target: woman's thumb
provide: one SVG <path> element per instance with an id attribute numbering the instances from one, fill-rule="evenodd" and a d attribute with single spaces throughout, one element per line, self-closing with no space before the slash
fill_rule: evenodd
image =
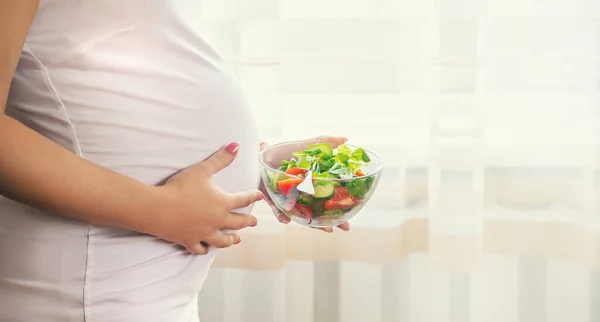
<path id="1" fill-rule="evenodd" d="M 239 149 L 239 143 L 231 143 L 226 146 L 220 149 L 206 159 L 200 164 L 209 175 L 212 175 L 220 171 L 225 168 L 232 163 L 236 156 Z"/>

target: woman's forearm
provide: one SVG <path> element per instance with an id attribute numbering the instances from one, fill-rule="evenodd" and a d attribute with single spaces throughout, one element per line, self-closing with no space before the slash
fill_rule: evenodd
<path id="1" fill-rule="evenodd" d="M 156 188 L 87 161 L 42 136 L 15 120 L 0 113 L 0 194 L 16 201 L 60 215 L 66 216 L 97 224 L 145 232 L 152 231 L 161 210 L 160 200 Z"/>

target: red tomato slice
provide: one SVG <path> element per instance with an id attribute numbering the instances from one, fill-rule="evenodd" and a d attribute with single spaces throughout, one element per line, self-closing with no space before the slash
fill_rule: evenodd
<path id="1" fill-rule="evenodd" d="M 306 174 L 308 171 L 305 169 L 304 169 L 297 167 L 291 167 L 293 168 L 289 168 L 285 173 L 296 176 Z"/>
<path id="2" fill-rule="evenodd" d="M 293 210 L 294 214 L 298 215 L 298 216 L 308 220 L 310 225 L 311 221 L 312 223 L 312 218 L 314 214 L 312 208 L 300 204 L 296 204 Z"/>
<path id="3" fill-rule="evenodd" d="M 330 210 L 345 210 L 354 206 L 358 201 L 349 193 L 345 187 L 340 186 L 335 188 L 334 194 L 333 198 L 326 201 L 325 204 L 325 209 Z"/>
<path id="4" fill-rule="evenodd" d="M 283 194 L 287 196 L 289 196 L 293 188 L 299 185 L 304 179 L 285 179 L 287 180 L 278 181 L 277 184 L 278 190 Z"/>

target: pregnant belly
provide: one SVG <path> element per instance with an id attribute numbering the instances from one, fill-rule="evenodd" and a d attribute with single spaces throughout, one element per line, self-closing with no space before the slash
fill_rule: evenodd
<path id="1" fill-rule="evenodd" d="M 125 303 L 124 307 L 138 307 L 122 318 L 134 320 L 139 313 L 155 310 L 152 306 L 162 306 L 161 312 L 184 310 L 185 306 L 195 305 L 195 296 L 201 288 L 216 253 L 214 248 L 206 256 L 196 256 L 187 254 L 180 248 L 149 236 L 143 236 L 131 232 L 103 227 L 94 227 L 90 230 L 88 253 L 91 259 L 88 279 L 91 291 L 90 298 L 93 303 L 89 308 L 97 317 L 110 316 L 114 310 L 114 306 L 104 304 L 118 298 Z M 175 148 L 163 146 L 163 151 L 169 151 L 166 156 L 157 158 L 155 162 L 143 162 L 144 158 L 140 158 L 138 164 L 120 165 L 119 170 L 141 180 L 152 183 L 170 175 L 181 168 L 202 160 L 229 141 L 241 141 L 242 147 L 236 159 L 230 166 L 213 176 L 213 183 L 227 191 L 236 191 L 256 189 L 259 183 L 258 165 L 256 160 L 258 153 L 258 144 L 253 140 L 228 134 L 212 143 L 192 150 L 185 149 Z M 251 213 L 252 207 L 236 210 L 245 213 Z M 188 224 L 201 226 L 202 222 Z"/>
<path id="2" fill-rule="evenodd" d="M 188 255 L 179 247 L 153 237 L 119 229 L 87 225 L 44 213 L 4 199 L 0 208 L 0 268 L 0 292 L 6 296 L 5 303 L 45 303 L 34 310 L 55 307 L 66 312 L 80 312 L 69 303 L 76 303 L 84 298 L 91 318 L 100 320 L 147 321 L 177 321 L 186 312 L 193 312 L 195 297 L 201 288 L 216 253 L 214 249 L 204 256 Z M 153 136 L 129 129 L 119 129 L 105 136 L 107 143 L 93 146 L 81 144 L 82 154 L 88 159 L 149 184 L 157 184 L 183 168 L 201 161 L 228 142 L 235 141 L 241 145 L 237 158 L 230 166 L 213 176 L 213 183 L 225 190 L 231 192 L 258 188 L 259 183 L 258 138 L 251 130 L 240 127 L 234 129 L 226 125 L 200 138 L 179 139 L 177 135 Z M 238 212 L 251 213 L 251 206 Z M 79 138 L 86 138 L 85 133 L 79 129 Z M 49 312 L 40 312 L 41 317 Z"/>
<path id="3" fill-rule="evenodd" d="M 68 303 L 76 303 L 84 298 L 91 318 L 100 320 L 149 321 L 178 321 L 181 316 L 194 311 L 195 297 L 201 288 L 216 253 L 214 249 L 204 256 L 196 256 L 185 253 L 181 248 L 151 236 L 113 228 L 86 225 L 38 211 L 4 199 L 0 208 L 0 259 L 0 293 L 6 294 L 6 303 L 48 303 L 35 309 L 55 307 L 69 313 Z M 249 128 L 239 127 L 235 129 L 226 125 L 201 137 L 180 139 L 178 135 L 152 136 L 130 129 L 119 129 L 105 136 L 107 143 L 93 146 L 80 143 L 83 155 L 95 162 L 149 184 L 157 184 L 183 168 L 203 160 L 220 147 L 232 141 L 239 142 L 241 146 L 237 157 L 231 165 L 213 176 L 213 183 L 225 190 L 231 192 L 258 188 L 259 183 L 258 138 Z M 79 138 L 86 138 L 85 132 L 79 129 Z M 251 213 L 251 206 L 238 212 Z"/>
<path id="4" fill-rule="evenodd" d="M 259 141 L 250 112 L 241 94 L 228 80 L 208 82 L 199 92 L 198 87 L 181 84 L 176 89 L 168 88 L 161 92 L 147 90 L 159 87 L 155 84 L 136 81 L 136 87 L 118 88 L 127 81 L 123 78 L 112 87 L 105 81 L 100 87 L 90 83 L 103 80 L 87 76 L 88 83 L 83 87 L 69 83 L 67 79 L 82 79 L 57 73 L 64 81 L 56 83 L 65 111 L 41 109 L 56 103 L 34 95 L 15 97 L 13 115 L 34 129 L 93 162 L 151 185 L 158 185 L 178 171 L 205 159 L 221 147 L 231 142 L 240 143 L 239 155 L 230 166 L 213 176 L 212 182 L 226 191 L 232 192 L 259 188 Z M 85 225 L 48 214 L 5 200 L 0 208 L 0 255 L 0 293 L 15 303 L 37 302 L 50 304 L 38 308 L 63 307 L 69 303 L 79 303 L 84 297 L 91 317 L 97 319 L 135 321 L 143 317 L 148 321 L 177 321 L 185 310 L 194 305 L 194 297 L 199 291 L 215 254 L 213 249 L 207 256 L 190 256 L 180 248 L 153 237 L 117 229 Z M 14 251 L 14 244 L 28 251 Z M 45 238 L 31 238 L 32 232 Z M 249 207 L 238 212 L 252 212 Z"/>
<path id="5" fill-rule="evenodd" d="M 100 138 L 97 131 L 86 133 L 79 131 L 83 156 L 95 162 L 149 184 L 160 184 L 176 172 L 205 159 L 221 147 L 231 142 L 238 142 L 241 148 L 233 163 L 213 176 L 212 183 L 229 192 L 257 189 L 259 184 L 259 140 L 245 105 L 237 105 L 219 104 L 185 111 L 172 106 L 171 113 L 163 112 L 164 107 L 156 106 L 159 112 L 142 117 L 143 122 L 133 116 L 121 122 L 126 122 L 131 126 L 116 126 Z M 97 303 L 102 303 L 117 295 L 137 304 L 164 302 L 171 307 L 188 303 L 199 291 L 215 255 L 214 248 L 207 256 L 193 256 L 187 254 L 180 248 L 148 236 L 141 236 L 130 232 L 103 227 L 95 227 L 90 231 L 89 251 L 92 261 L 89 278 L 92 292 L 91 297 Z M 110 309 L 98 304 L 97 311 L 109 313 Z M 246 213 L 251 213 L 252 207 L 236 210 Z M 199 221 L 189 225 L 202 225 Z"/>

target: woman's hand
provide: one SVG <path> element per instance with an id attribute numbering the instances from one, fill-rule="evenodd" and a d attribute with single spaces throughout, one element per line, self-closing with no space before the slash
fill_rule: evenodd
<path id="1" fill-rule="evenodd" d="M 263 194 L 259 191 L 247 191 L 235 193 L 228 193 L 211 183 L 211 176 L 228 166 L 235 158 L 238 148 L 237 144 L 233 143 L 221 149 L 204 161 L 183 170 L 172 177 L 163 186 L 157 187 L 161 198 L 165 199 L 167 207 L 162 220 L 154 226 L 153 235 L 185 247 L 190 252 L 196 254 L 206 254 L 210 246 L 224 248 L 240 242 L 238 235 L 225 233 L 221 230 L 239 230 L 244 228 L 256 226 L 257 220 L 253 215 L 233 213 L 233 210 L 243 208 L 263 199 Z"/>
<path id="2" fill-rule="evenodd" d="M 260 189 L 264 196 L 264 200 L 268 203 L 277 219 L 282 223 L 287 224 L 290 222 L 290 218 L 281 212 L 270 198 L 265 186 L 261 180 Z M 317 141 L 327 143 L 333 147 L 333 148 L 337 148 L 338 146 L 347 142 L 347 138 L 343 137 L 327 136 L 321 136 L 313 138 L 306 140 L 306 148 Z M 345 231 L 350 231 L 350 224 L 346 222 L 337 227 Z M 319 228 L 319 229 L 329 233 L 333 232 L 333 228 Z M 262 143 L 261 146 L 261 151 L 268 147 L 268 143 Z M 285 151 L 286 155 L 290 155 L 292 153 L 297 151 Z"/>

